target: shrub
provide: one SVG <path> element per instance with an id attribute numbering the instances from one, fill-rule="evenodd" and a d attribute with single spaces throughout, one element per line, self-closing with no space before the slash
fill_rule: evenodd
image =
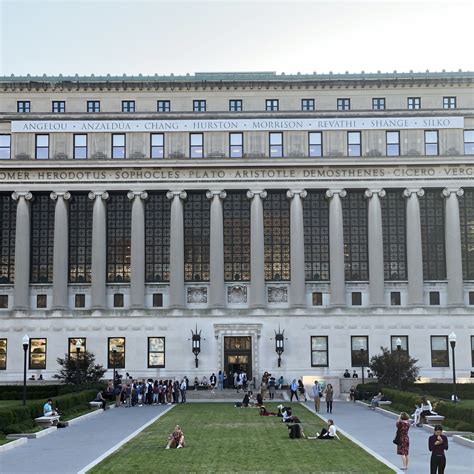
<path id="1" fill-rule="evenodd" d="M 57 363 L 61 368 L 58 373 L 53 376 L 55 378 L 63 381 L 67 384 L 79 384 L 99 382 L 107 370 L 101 364 L 95 364 L 95 355 L 89 351 L 85 351 L 78 357 L 75 353 L 74 356 L 66 354 L 64 358 L 57 358 Z"/>
<path id="2" fill-rule="evenodd" d="M 105 382 L 93 383 L 78 385 L 65 384 L 47 385 L 35 385 L 27 386 L 27 400 L 33 400 L 53 398 L 62 395 L 89 389 L 93 389 L 97 392 L 99 389 L 103 389 Z M 0 400 L 22 400 L 23 394 L 23 385 L 9 385 L 7 386 L 0 386 Z"/>

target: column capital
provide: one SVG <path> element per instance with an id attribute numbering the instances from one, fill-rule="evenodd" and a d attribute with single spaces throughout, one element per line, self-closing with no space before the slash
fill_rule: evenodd
<path id="1" fill-rule="evenodd" d="M 326 197 L 330 199 L 331 198 L 335 195 L 337 194 L 338 195 L 342 198 L 346 197 L 347 193 L 348 192 L 344 189 L 331 189 L 326 191 Z"/>
<path id="2" fill-rule="evenodd" d="M 149 199 L 148 198 L 148 193 L 145 191 L 129 191 L 127 194 L 127 196 L 129 200 L 133 200 L 137 197 L 143 200 Z"/>
<path id="3" fill-rule="evenodd" d="M 27 191 L 28 192 L 13 192 L 11 196 L 11 198 L 15 201 L 17 201 L 21 198 L 19 197 L 23 197 L 28 201 L 33 200 L 33 195 L 31 192 Z"/>
<path id="4" fill-rule="evenodd" d="M 364 193 L 364 195 L 366 198 L 370 198 L 374 195 L 378 195 L 381 199 L 382 198 L 386 196 L 386 191 L 383 189 L 366 189 Z"/>
<path id="5" fill-rule="evenodd" d="M 227 194 L 225 190 L 209 190 L 206 192 L 206 196 L 208 199 L 212 199 L 214 196 L 218 196 L 221 199 L 225 199 L 227 196 Z"/>
<path id="6" fill-rule="evenodd" d="M 422 188 L 405 188 L 403 192 L 403 196 L 408 198 L 409 197 L 413 194 L 415 194 L 419 197 L 423 197 L 425 193 L 424 189 Z"/>
<path id="7" fill-rule="evenodd" d="M 442 196 L 446 198 L 450 196 L 453 192 L 454 193 L 459 197 L 462 197 L 464 194 L 464 190 L 461 188 L 444 188 L 442 192 Z"/>
<path id="8" fill-rule="evenodd" d="M 90 200 L 94 200 L 99 197 L 104 201 L 109 199 L 109 193 L 106 191 L 91 191 L 90 193 L 89 191 L 88 197 Z"/>
<path id="9" fill-rule="evenodd" d="M 70 200 L 71 199 L 71 195 L 70 192 L 67 191 L 63 192 L 56 192 L 54 191 L 50 193 L 50 198 L 54 201 L 58 200 L 58 198 L 62 198 L 66 201 Z"/>
<path id="10" fill-rule="evenodd" d="M 265 199 L 266 198 L 268 194 L 266 190 L 248 190 L 247 193 L 247 198 L 250 199 L 254 198 L 257 195 L 259 195 L 261 199 Z"/>
<path id="11" fill-rule="evenodd" d="M 288 199 L 291 199 L 297 195 L 301 198 L 304 199 L 306 198 L 308 194 L 306 190 L 307 189 L 301 189 L 295 190 L 289 189 L 286 194 Z"/>
<path id="12" fill-rule="evenodd" d="M 171 191 L 171 190 L 166 193 L 166 197 L 170 200 L 177 196 L 181 199 L 183 200 L 187 198 L 187 194 L 186 191 L 179 191 L 181 190 L 175 191 Z"/>

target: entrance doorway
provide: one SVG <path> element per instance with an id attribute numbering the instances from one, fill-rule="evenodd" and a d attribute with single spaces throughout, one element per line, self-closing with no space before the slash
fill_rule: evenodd
<path id="1" fill-rule="evenodd" d="M 251 380 L 253 376 L 252 373 L 252 340 L 251 336 L 238 336 L 234 337 L 224 337 L 224 367 L 227 377 L 227 387 L 232 388 L 233 386 L 234 374 L 243 371 L 247 374 L 247 380 Z"/>

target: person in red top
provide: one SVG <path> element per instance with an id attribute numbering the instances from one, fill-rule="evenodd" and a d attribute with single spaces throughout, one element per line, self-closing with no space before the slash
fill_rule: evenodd
<path id="1" fill-rule="evenodd" d="M 409 440 L 408 432 L 410 427 L 409 417 L 407 413 L 402 412 L 396 424 L 397 429 L 399 433 L 399 443 L 397 446 L 397 454 L 401 456 L 403 465 L 401 470 L 408 470 Z"/>
<path id="2" fill-rule="evenodd" d="M 429 451 L 431 452 L 430 469 L 430 474 L 444 474 L 446 463 L 445 451 L 448 450 L 448 440 L 446 436 L 442 434 L 443 429 L 441 425 L 436 425 L 434 428 L 434 434 L 429 437 L 428 442 Z"/>

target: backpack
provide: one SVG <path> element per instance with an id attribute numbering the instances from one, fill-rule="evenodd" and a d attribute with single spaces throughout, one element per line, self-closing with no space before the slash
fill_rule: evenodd
<path id="1" fill-rule="evenodd" d="M 289 427 L 289 436 L 292 440 L 293 439 L 301 438 L 301 429 L 299 424 L 294 424 Z"/>

